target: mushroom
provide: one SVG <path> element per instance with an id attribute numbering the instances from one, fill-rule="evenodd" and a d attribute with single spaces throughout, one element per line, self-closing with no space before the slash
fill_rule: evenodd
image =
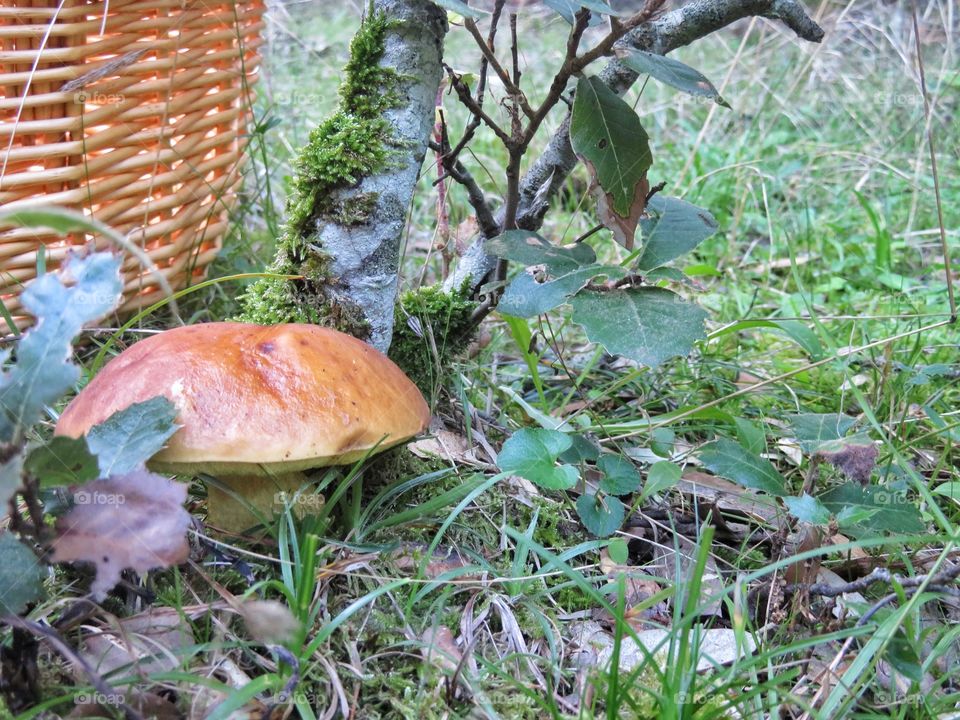
<path id="1" fill-rule="evenodd" d="M 261 512 L 273 508 L 276 493 L 297 491 L 304 483 L 304 469 L 352 463 L 371 453 L 381 452 L 422 432 L 429 420 L 429 408 L 417 387 L 393 362 L 365 342 L 334 330 L 306 324 L 261 325 L 221 322 L 170 329 L 133 344 L 108 363 L 63 411 L 54 434 L 78 438 L 126 406 L 162 395 L 176 405 L 179 428 L 165 447 L 148 462 L 150 469 L 184 475 L 211 474 Z M 208 490 L 208 521 L 226 530 L 239 530 L 257 523 L 247 506 L 213 485 Z"/>

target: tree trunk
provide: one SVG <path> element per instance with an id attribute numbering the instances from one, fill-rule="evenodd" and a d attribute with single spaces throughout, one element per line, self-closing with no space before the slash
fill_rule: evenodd
<path id="1" fill-rule="evenodd" d="M 240 320 L 255 322 L 313 322 L 345 330 L 386 352 L 392 336 L 402 239 L 408 211 L 433 124 L 435 101 L 442 73 L 442 47 L 447 28 L 446 13 L 428 0 L 375 0 L 351 46 L 351 59 L 345 69 L 337 112 L 314 130 L 296 162 L 296 175 L 283 236 L 278 241 L 278 255 L 271 269 L 275 273 L 303 276 L 297 281 L 269 279 L 255 283 L 245 295 Z"/>
<path id="2" fill-rule="evenodd" d="M 442 73 L 442 49 L 447 26 L 445 13 L 429 0 L 376 0 L 374 6 L 391 20 L 381 64 L 396 71 L 397 104 L 383 113 L 391 128 L 392 142 L 397 148 L 388 159 L 383 171 L 363 178 L 357 186 L 339 191 L 341 199 L 376 197 L 369 218 L 364 224 L 350 226 L 327 221 L 318 227 L 314 242 L 331 257 L 330 273 L 337 279 L 331 288 L 334 295 L 361 309 L 370 329 L 369 342 L 383 352 L 389 348 L 392 334 L 402 240 L 410 205 L 433 125 L 436 97 Z"/>

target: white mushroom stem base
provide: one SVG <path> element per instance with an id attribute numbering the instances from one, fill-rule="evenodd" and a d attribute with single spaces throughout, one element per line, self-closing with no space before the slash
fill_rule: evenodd
<path id="1" fill-rule="evenodd" d="M 207 482 L 207 523 L 216 528 L 232 532 L 240 532 L 270 520 L 283 513 L 287 504 L 291 505 L 295 516 L 300 517 L 317 513 L 323 505 L 323 496 L 311 493 L 307 488 L 303 494 L 296 495 L 307 482 L 306 476 L 301 471 L 275 474 L 267 477 L 258 474 L 217 477 L 217 484 Z"/>

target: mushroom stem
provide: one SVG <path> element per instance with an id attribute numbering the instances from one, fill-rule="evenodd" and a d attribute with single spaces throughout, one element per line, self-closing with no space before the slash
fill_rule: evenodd
<path id="1" fill-rule="evenodd" d="M 216 483 L 207 482 L 207 521 L 209 525 L 232 532 L 240 532 L 282 513 L 287 504 L 291 504 L 297 517 L 314 514 L 323 506 L 323 496 L 307 493 L 296 495 L 308 480 L 302 471 L 275 474 L 268 477 L 253 474 L 219 477 Z"/>

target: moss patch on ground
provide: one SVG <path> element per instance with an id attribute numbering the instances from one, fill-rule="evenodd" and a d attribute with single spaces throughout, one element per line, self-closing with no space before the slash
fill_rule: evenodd
<path id="1" fill-rule="evenodd" d="M 428 286 L 402 294 L 396 308 L 393 338 L 388 355 L 413 381 L 428 398 L 434 395 L 452 359 L 465 350 L 475 329 L 471 317 L 477 303 L 471 300 L 462 292 L 448 293 L 438 287 Z"/>

